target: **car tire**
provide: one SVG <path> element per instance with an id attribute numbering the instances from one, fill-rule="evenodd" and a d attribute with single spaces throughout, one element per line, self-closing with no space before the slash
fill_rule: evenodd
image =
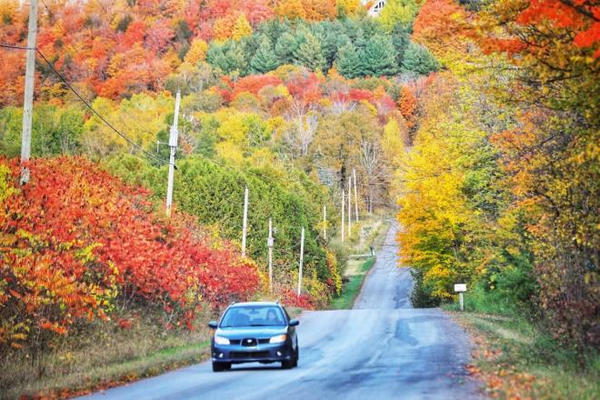
<path id="1" fill-rule="evenodd" d="M 290 369 L 296 367 L 297 367 L 298 363 L 299 355 L 299 349 L 300 348 L 296 347 L 296 351 L 294 352 L 294 356 L 289 360 L 285 360 L 281 362 L 282 368 L 285 369 Z"/>
<path id="2" fill-rule="evenodd" d="M 297 367 L 298 366 L 299 356 L 299 348 L 297 345 L 295 355 L 293 362 L 293 367 Z"/>
<path id="3" fill-rule="evenodd" d="M 213 372 L 221 372 L 227 370 L 231 368 L 231 364 L 230 363 L 216 362 L 212 362 L 212 368 Z"/>

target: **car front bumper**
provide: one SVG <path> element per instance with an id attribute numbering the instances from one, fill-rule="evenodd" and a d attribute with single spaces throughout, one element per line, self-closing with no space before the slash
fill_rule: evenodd
<path id="1" fill-rule="evenodd" d="M 281 344 L 260 344 L 256 346 L 228 345 L 213 345 L 211 349 L 212 361 L 215 362 L 236 363 L 259 362 L 275 362 L 291 360 L 293 356 L 293 352 L 288 344 L 283 343 Z"/>

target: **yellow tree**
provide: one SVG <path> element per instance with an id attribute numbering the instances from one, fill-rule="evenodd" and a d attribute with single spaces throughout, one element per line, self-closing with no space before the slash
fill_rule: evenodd
<path id="1" fill-rule="evenodd" d="M 304 6 L 302 0 L 281 0 L 277 5 L 274 10 L 276 15 L 283 18 L 294 19 L 305 19 L 306 17 L 305 7 Z"/>
<path id="2" fill-rule="evenodd" d="M 352 16 L 356 14 L 360 7 L 360 0 L 336 0 L 336 10 L 339 17 Z"/>
<path id="3" fill-rule="evenodd" d="M 401 245 L 401 255 L 403 263 L 414 266 L 418 272 L 419 286 L 437 302 L 450 299 L 452 295 L 452 284 L 463 280 L 469 282 L 479 271 L 475 268 L 484 268 L 488 259 L 482 237 L 489 231 L 482 213 L 467 194 L 474 181 L 481 181 L 487 178 L 483 172 L 473 172 L 473 165 L 477 165 L 479 154 L 483 152 L 479 147 L 487 135 L 479 126 L 476 117 L 470 114 L 477 96 L 460 85 L 448 72 L 440 75 L 426 94 L 423 117 L 411 151 L 404 155 L 401 166 L 400 209 L 398 218 L 405 229 L 397 235 Z"/>
<path id="4" fill-rule="evenodd" d="M 200 61 L 204 61 L 206 57 L 206 54 L 208 47 L 207 43 L 201 39 L 194 39 L 187 54 L 186 55 L 184 61 L 193 65 L 197 64 Z"/>
<path id="5" fill-rule="evenodd" d="M 235 23 L 232 34 L 232 39 L 238 41 L 244 37 L 252 35 L 252 28 L 244 14 L 240 14 Z"/>
<path id="6" fill-rule="evenodd" d="M 417 4 L 412 0 L 388 0 L 380 14 L 378 20 L 383 27 L 390 33 L 399 22 L 405 25 L 411 25 L 418 12 L 419 8 Z"/>
<path id="7" fill-rule="evenodd" d="M 234 19 L 235 17 L 231 15 L 221 18 L 216 19 L 214 23 L 213 28 L 214 39 L 219 41 L 223 41 L 228 39 L 232 37 L 233 30 L 236 22 Z"/>
<path id="8" fill-rule="evenodd" d="M 145 148 L 152 148 L 155 144 L 158 132 L 165 128 L 165 116 L 172 112 L 174 99 L 166 93 L 155 96 L 144 94 L 135 94 L 129 99 L 122 100 L 120 104 L 104 98 L 99 97 L 94 100 L 93 106 L 101 114 L 105 116 L 108 121 L 117 126 L 136 143 Z M 82 140 L 88 154 L 104 156 L 114 152 L 131 151 L 131 146 L 97 118 L 93 116 L 86 122 Z"/>

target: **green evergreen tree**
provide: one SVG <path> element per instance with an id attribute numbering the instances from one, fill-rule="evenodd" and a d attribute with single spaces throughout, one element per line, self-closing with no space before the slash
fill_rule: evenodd
<path id="1" fill-rule="evenodd" d="M 268 21 L 261 23 L 258 27 L 256 31 L 260 36 L 265 35 L 268 37 L 272 44 L 275 44 L 279 38 L 282 34 L 291 30 L 291 28 L 288 20 L 273 19 Z"/>
<path id="2" fill-rule="evenodd" d="M 275 55 L 271 43 L 269 39 L 266 35 L 261 36 L 260 44 L 258 49 L 252 58 L 250 62 L 250 69 L 252 73 L 265 73 L 272 70 L 276 69 L 280 65 L 279 61 Z"/>
<path id="3" fill-rule="evenodd" d="M 279 64 L 292 64 L 294 59 L 294 53 L 299 45 L 295 37 L 289 32 L 284 32 L 277 41 L 275 45 L 274 52 L 276 57 Z"/>
<path id="4" fill-rule="evenodd" d="M 391 76 L 397 73 L 398 67 L 396 58 L 397 54 L 396 50 L 389 36 L 385 36 L 380 34 L 376 34 L 369 39 L 365 47 L 364 51 L 360 53 L 361 58 L 361 62 L 367 75 L 378 76 Z"/>
<path id="5" fill-rule="evenodd" d="M 321 45 L 322 52 L 325 60 L 325 70 L 329 70 L 334 62 L 338 47 L 337 46 L 337 39 L 335 32 L 332 28 L 333 24 L 329 21 L 325 21 L 314 25 L 313 33 L 319 41 Z"/>
<path id="6" fill-rule="evenodd" d="M 241 41 L 239 42 L 231 40 L 226 43 L 224 54 L 227 59 L 228 70 L 224 73 L 234 76 L 243 76 L 247 74 L 249 65 L 249 59 L 250 53 L 244 50 L 245 43 Z"/>
<path id="7" fill-rule="evenodd" d="M 219 44 L 212 42 L 207 52 L 207 62 L 217 70 L 224 74 L 236 76 L 242 76 L 248 74 L 249 60 L 249 56 L 252 54 L 245 48 L 249 45 L 244 41 L 239 41 L 239 42 L 230 40 L 222 44 Z"/>
<path id="8" fill-rule="evenodd" d="M 310 33 L 305 33 L 305 39 L 294 52 L 294 58 L 295 64 L 301 65 L 306 67 L 313 71 L 322 71 L 325 66 L 326 65 L 321 46 L 317 38 Z"/>
<path id="9" fill-rule="evenodd" d="M 353 20 L 343 21 L 343 31 L 346 36 L 349 37 L 354 46 L 357 51 L 363 49 L 366 44 L 365 35 L 363 30 L 361 26 L 357 23 L 352 21 Z"/>
<path id="10" fill-rule="evenodd" d="M 440 69 L 440 67 L 438 62 L 429 51 L 428 49 L 418 44 L 411 42 L 405 50 L 401 70 L 402 73 L 410 73 L 423 75 L 427 75 Z"/>
<path id="11" fill-rule="evenodd" d="M 213 41 L 210 45 L 207 51 L 206 56 L 206 61 L 216 70 L 222 73 L 226 73 L 229 68 L 228 61 L 224 53 L 224 46 Z"/>
<path id="12" fill-rule="evenodd" d="M 361 76 L 362 71 L 360 58 L 357 52 L 355 47 L 351 41 L 349 41 L 339 49 L 336 60 L 335 64 L 337 69 L 340 74 L 349 79 Z"/>
<path id="13" fill-rule="evenodd" d="M 411 27 L 400 23 L 398 23 L 394 28 L 391 35 L 393 44 L 395 49 L 397 53 L 396 62 L 397 60 L 397 65 L 401 66 L 404 57 L 404 53 L 410 43 Z"/>

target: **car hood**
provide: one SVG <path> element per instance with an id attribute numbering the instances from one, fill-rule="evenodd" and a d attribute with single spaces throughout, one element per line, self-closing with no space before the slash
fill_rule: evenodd
<path id="1" fill-rule="evenodd" d="M 287 333 L 287 326 L 266 326 L 262 327 L 238 327 L 218 328 L 214 334 L 231 339 L 255 338 L 257 339 L 266 338 Z"/>

